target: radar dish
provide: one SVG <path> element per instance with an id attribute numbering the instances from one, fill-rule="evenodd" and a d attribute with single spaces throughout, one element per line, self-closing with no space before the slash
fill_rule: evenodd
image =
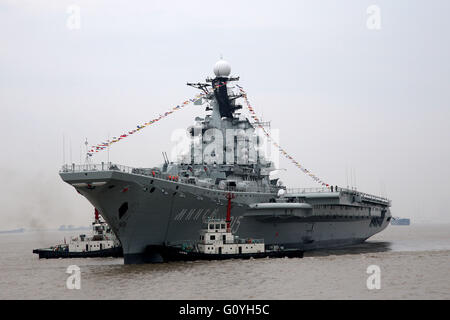
<path id="1" fill-rule="evenodd" d="M 216 76 L 217 77 L 227 77 L 229 76 L 231 72 L 231 68 L 230 64 L 226 61 L 222 59 L 218 61 L 217 61 L 214 67 L 214 73 Z"/>

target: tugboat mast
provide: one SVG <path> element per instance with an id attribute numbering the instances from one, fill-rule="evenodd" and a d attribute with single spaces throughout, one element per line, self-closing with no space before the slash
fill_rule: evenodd
<path id="1" fill-rule="evenodd" d="M 95 222 L 98 223 L 99 221 L 99 213 L 96 207 L 95 209 L 95 214 L 94 212 L 95 216 Z"/>
<path id="2" fill-rule="evenodd" d="M 227 196 L 228 203 L 227 206 L 227 211 L 226 222 L 227 232 L 231 232 L 231 226 L 230 228 L 231 220 L 231 200 L 235 198 L 235 195 L 231 193 L 228 193 Z"/>

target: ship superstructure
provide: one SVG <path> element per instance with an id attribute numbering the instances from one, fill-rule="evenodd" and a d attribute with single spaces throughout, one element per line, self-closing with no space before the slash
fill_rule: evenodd
<path id="1" fill-rule="evenodd" d="M 263 125 L 252 123 L 238 111 L 243 107 L 238 102 L 242 95 L 232 84 L 240 78 L 231 76 L 231 69 L 228 63 L 221 59 L 214 68 L 215 77 L 207 79 L 205 83 L 187 83 L 203 92 L 201 104 L 206 107 L 207 115 L 203 118 L 197 117 L 194 125 L 188 129 L 191 139 L 189 150 L 175 162 L 170 162 L 166 155 L 164 165 L 147 168 L 133 168 L 110 163 L 75 165 L 64 165 L 60 173 L 63 180 L 73 186 L 95 206 L 120 240 L 123 247 L 125 263 L 156 262 L 163 259 L 157 248 L 164 246 L 169 247 L 183 240 L 197 240 L 204 219 L 223 219 L 227 214 L 228 202 L 232 199 L 232 213 L 229 225 L 233 233 L 242 238 L 264 239 L 265 248 L 277 247 L 306 250 L 346 245 L 361 242 L 385 228 L 390 220 L 390 200 L 344 188 L 287 189 L 269 176 L 276 166 L 266 159 L 261 149 L 263 142 L 256 129 Z"/>

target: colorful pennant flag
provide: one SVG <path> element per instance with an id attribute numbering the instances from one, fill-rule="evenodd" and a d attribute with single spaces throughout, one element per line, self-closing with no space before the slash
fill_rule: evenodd
<path id="1" fill-rule="evenodd" d="M 250 116 L 255 120 L 255 124 L 262 130 L 264 134 L 268 139 L 280 152 L 282 154 L 304 173 L 309 175 L 313 180 L 325 187 L 329 188 L 331 186 L 325 182 L 305 168 L 297 161 L 290 155 L 280 146 L 274 141 L 270 135 L 259 121 L 259 120 L 255 112 L 248 99 L 247 95 L 242 86 L 236 85 L 240 91 L 245 102 L 246 106 L 250 113 Z"/>

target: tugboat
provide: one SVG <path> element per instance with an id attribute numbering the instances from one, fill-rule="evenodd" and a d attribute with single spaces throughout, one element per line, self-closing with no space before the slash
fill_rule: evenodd
<path id="1" fill-rule="evenodd" d="M 48 259 L 53 258 L 74 258 L 97 257 L 123 257 L 123 252 L 121 244 L 107 223 L 101 219 L 100 219 L 98 210 L 95 208 L 95 220 L 92 224 L 92 236 L 88 237 L 84 234 L 82 234 L 77 237 L 72 237 L 68 244 L 64 240 L 64 244 L 59 244 L 49 248 L 35 249 L 34 248 L 33 253 L 38 254 L 40 258 L 44 258 Z"/>
<path id="2" fill-rule="evenodd" d="M 183 261 L 206 260 L 242 259 L 259 258 L 280 258 L 284 257 L 295 258 L 303 258 L 303 251 L 295 249 L 286 249 L 282 246 L 276 245 L 269 245 L 267 251 L 265 248 L 264 239 L 242 239 L 232 234 L 231 229 L 226 227 L 225 219 L 217 219 L 209 218 L 204 221 L 205 228 L 200 231 L 200 238 L 198 242 L 186 241 L 177 245 L 153 247 L 153 246 L 147 248 L 148 252 L 154 252 L 154 249 L 158 249 L 164 261 Z"/>
<path id="3" fill-rule="evenodd" d="M 296 257 L 303 258 L 303 251 L 296 249 L 286 249 L 280 245 L 273 245 L 267 246 L 267 250 L 263 239 L 254 239 L 250 238 L 242 239 L 237 236 L 233 235 L 231 228 L 231 204 L 232 194 L 228 194 L 227 219 L 218 219 L 209 217 L 203 220 L 203 229 L 200 230 L 199 241 L 183 241 L 179 244 L 173 244 L 166 246 L 158 246 L 158 249 L 154 246 L 149 246 L 146 251 L 149 253 L 154 252 L 156 248 L 161 254 L 164 261 L 182 261 L 205 260 L 246 259 L 271 257 L 276 258 L 287 257 L 292 258 Z"/>

